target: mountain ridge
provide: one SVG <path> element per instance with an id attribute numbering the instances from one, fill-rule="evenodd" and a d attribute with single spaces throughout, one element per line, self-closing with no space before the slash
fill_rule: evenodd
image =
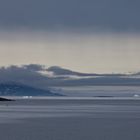
<path id="1" fill-rule="evenodd" d="M 13 82 L 6 82 L 4 83 L 0 83 L 0 96 L 62 96 L 61 94 L 52 92 L 52 91 L 46 89 L 46 90 L 33 87 L 19 83 Z"/>

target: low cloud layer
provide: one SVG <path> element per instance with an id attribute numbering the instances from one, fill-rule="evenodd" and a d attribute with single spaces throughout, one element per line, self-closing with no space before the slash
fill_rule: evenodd
<path id="1" fill-rule="evenodd" d="M 36 87 L 44 89 L 49 87 L 56 86 L 76 86 L 99 85 L 97 86 L 102 85 L 128 85 L 135 86 L 140 85 L 140 78 L 136 76 L 140 73 L 127 75 L 123 74 L 87 74 L 75 72 L 67 69 L 64 69 L 60 67 L 51 67 L 46 69 L 46 67 L 41 65 L 37 65 L 33 64 L 30 65 L 17 66 L 1 67 L 0 70 L 0 81 L 1 83 L 10 82 L 22 83 L 22 84 Z M 52 75 L 48 75 L 48 74 L 50 71 Z M 75 77 L 80 77 L 78 78 L 73 78 Z"/>

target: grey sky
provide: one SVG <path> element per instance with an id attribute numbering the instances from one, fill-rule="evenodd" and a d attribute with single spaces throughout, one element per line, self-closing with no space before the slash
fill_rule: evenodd
<path id="1" fill-rule="evenodd" d="M 140 20 L 139 15 L 140 11 L 139 4 L 140 6 L 140 1 L 136 0 L 1 0 L 0 3 L 0 65 L 23 64 L 28 64 L 33 63 L 49 65 L 56 65 L 83 72 L 95 72 L 99 73 L 120 72 L 139 71 L 140 49 Z"/>
<path id="2" fill-rule="evenodd" d="M 66 29 L 77 29 L 77 28 L 86 30 L 108 30 L 120 32 L 123 31 L 140 31 L 140 20 L 139 16 L 140 10 L 139 5 L 140 7 L 140 0 L 0 0 L 0 23 L 1 27 L 10 28 L 18 28 L 22 27 L 34 29 L 45 29 L 50 30 L 61 29 L 65 30 Z"/>

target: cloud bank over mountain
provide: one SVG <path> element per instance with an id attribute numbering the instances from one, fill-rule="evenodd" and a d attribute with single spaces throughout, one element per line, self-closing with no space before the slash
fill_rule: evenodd
<path id="1" fill-rule="evenodd" d="M 70 70 L 55 66 L 47 68 L 47 67 L 40 65 L 33 64 L 29 65 L 17 66 L 1 67 L 0 70 L 0 83 L 13 82 L 19 83 L 30 86 L 35 87 L 42 89 L 48 89 L 48 87 L 59 86 L 92 86 L 96 85 L 100 86 L 105 85 L 107 86 L 112 85 L 116 86 L 119 85 L 119 86 L 124 85 L 136 86 L 140 85 L 140 78 L 138 73 L 136 74 L 95 74 L 81 73 L 75 72 Z"/>

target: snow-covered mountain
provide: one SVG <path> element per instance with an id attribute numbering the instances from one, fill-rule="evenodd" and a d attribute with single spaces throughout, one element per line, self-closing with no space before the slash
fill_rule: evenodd
<path id="1" fill-rule="evenodd" d="M 62 96 L 61 94 L 55 93 L 50 91 L 49 89 L 47 90 L 40 89 L 25 85 L 11 82 L 11 83 L 9 82 L 7 83 L 0 83 L 0 96 Z"/>

